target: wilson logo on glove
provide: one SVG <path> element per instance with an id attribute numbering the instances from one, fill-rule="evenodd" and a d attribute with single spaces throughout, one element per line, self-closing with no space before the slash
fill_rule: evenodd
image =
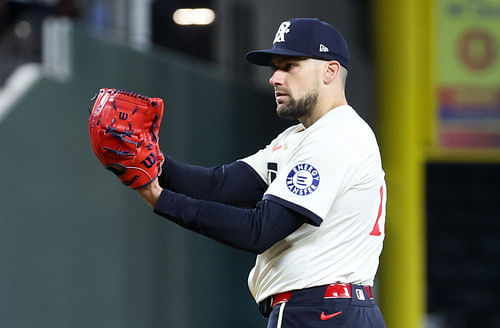
<path id="1" fill-rule="evenodd" d="M 161 168 L 164 158 L 159 146 L 159 130 L 163 114 L 164 104 L 162 98 L 150 98 L 135 93 L 112 89 L 104 88 L 91 100 L 95 100 L 89 119 L 89 131 L 90 139 L 94 153 L 103 166 L 116 174 L 124 184 L 135 189 L 145 186 L 161 174 Z"/>

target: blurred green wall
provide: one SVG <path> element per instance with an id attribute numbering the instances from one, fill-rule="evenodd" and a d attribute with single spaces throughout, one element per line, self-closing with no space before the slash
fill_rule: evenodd
<path id="1" fill-rule="evenodd" d="M 261 317 L 246 285 L 247 275 L 254 262 L 254 255 L 227 247 L 182 229 L 154 214 L 135 192 L 125 187 L 109 172 L 103 169 L 92 152 L 88 137 L 88 118 L 91 98 L 100 87 L 115 87 L 165 99 L 166 107 L 160 136 L 163 151 L 182 161 L 208 166 L 229 162 L 255 152 L 289 123 L 276 119 L 271 90 L 259 91 L 242 82 L 225 80 L 218 68 L 157 49 L 147 53 L 140 53 L 118 44 L 92 38 L 81 25 L 72 31 L 73 75 L 68 81 L 60 82 L 44 78 L 23 98 L 0 124 L 0 138 L 3 142 L 0 167 L 3 177 L 0 186 L 0 327 L 222 327 L 265 327 L 266 323 Z"/>

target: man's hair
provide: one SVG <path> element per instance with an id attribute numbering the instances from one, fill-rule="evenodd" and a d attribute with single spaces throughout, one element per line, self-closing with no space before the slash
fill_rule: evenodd
<path id="1" fill-rule="evenodd" d="M 348 71 L 345 67 L 341 66 L 340 67 L 340 75 L 342 84 L 345 89 L 347 77 L 348 73 Z"/>

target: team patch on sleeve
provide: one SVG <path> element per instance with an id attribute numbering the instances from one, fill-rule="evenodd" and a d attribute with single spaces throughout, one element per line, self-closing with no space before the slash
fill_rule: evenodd
<path id="1" fill-rule="evenodd" d="M 293 193 L 297 195 L 302 196 L 308 195 L 315 191 L 318 187 L 320 180 L 320 176 L 318 171 L 312 165 L 304 163 L 305 164 L 298 164 L 294 167 L 292 169 L 288 175 L 286 181 L 287 188 Z"/>

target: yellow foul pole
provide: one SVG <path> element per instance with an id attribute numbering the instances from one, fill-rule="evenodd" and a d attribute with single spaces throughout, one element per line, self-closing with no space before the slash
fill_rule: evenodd
<path id="1" fill-rule="evenodd" d="M 376 65 L 375 76 L 378 112 L 377 133 L 382 153 L 387 182 L 388 194 L 385 247 L 382 255 L 377 289 L 380 306 L 389 328 L 422 328 L 426 308 L 425 253 L 424 182 L 425 178 L 424 165 L 424 144 L 429 135 L 428 115 L 433 97 L 430 83 L 432 71 L 430 63 L 431 37 L 430 0 L 374 0 L 374 22 Z"/>

